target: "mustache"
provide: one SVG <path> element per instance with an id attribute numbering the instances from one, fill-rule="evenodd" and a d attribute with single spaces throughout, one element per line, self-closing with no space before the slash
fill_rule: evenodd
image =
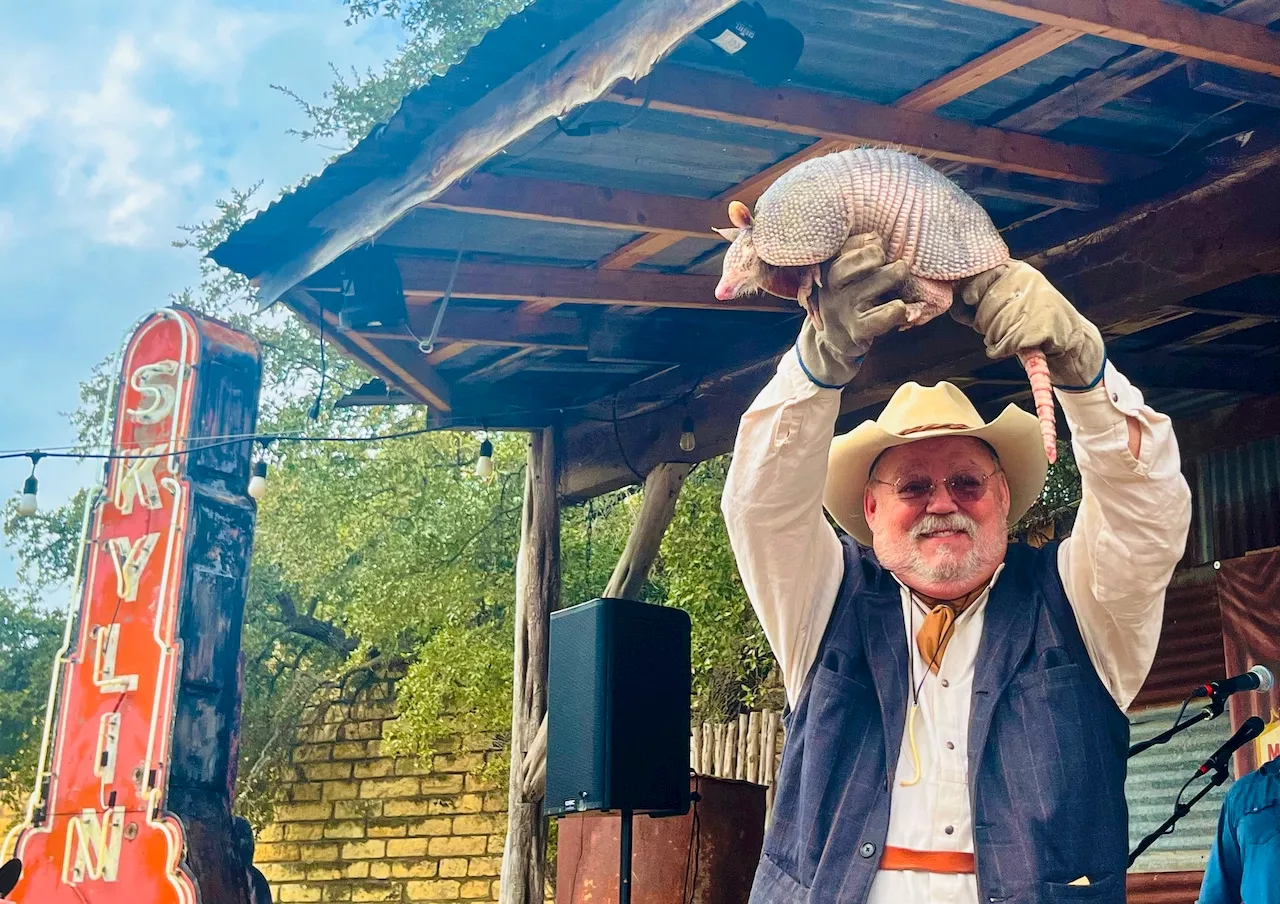
<path id="1" fill-rule="evenodd" d="M 976 535 L 978 526 L 975 520 L 959 512 L 945 515 L 935 515 L 927 514 L 911 528 L 910 535 L 912 539 L 919 539 L 929 533 L 946 530 L 958 531 L 966 534 L 971 538 Z"/>

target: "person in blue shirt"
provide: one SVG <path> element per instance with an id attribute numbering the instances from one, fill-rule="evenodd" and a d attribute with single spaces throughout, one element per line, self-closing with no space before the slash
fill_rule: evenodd
<path id="1" fill-rule="evenodd" d="M 1235 782 L 1225 797 L 1219 818 L 1218 828 L 1202 884 L 1198 904 L 1280 904 L 1280 758 L 1276 758 Z"/>

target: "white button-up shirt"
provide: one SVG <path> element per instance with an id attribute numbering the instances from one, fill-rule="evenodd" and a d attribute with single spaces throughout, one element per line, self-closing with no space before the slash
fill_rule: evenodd
<path id="1" fill-rule="evenodd" d="M 1166 586 L 1184 550 L 1190 522 L 1190 491 L 1180 471 L 1180 456 L 1169 418 L 1146 406 L 1140 391 L 1108 362 L 1100 386 L 1083 393 L 1056 393 L 1071 429 L 1074 454 L 1081 475 L 1082 495 L 1073 532 L 1059 547 L 1058 568 L 1092 662 L 1118 705 L 1126 710 L 1146 679 L 1159 638 Z M 790 352 L 782 357 L 778 370 L 742 418 L 721 506 L 743 583 L 781 669 L 789 701 L 794 705 L 816 658 L 842 576 L 842 546 L 821 510 L 828 458 L 841 392 L 813 385 Z M 958 619 L 938 674 L 928 674 L 913 639 L 924 615 L 904 585 L 901 596 L 904 624 L 920 689 L 914 730 L 922 777 L 915 785 L 903 786 L 916 772 L 906 730 L 892 792 L 887 844 L 916 850 L 974 852 L 968 786 L 968 729 L 975 660 L 982 634 L 987 594 L 980 596 Z M 880 870 L 872 886 L 868 904 L 978 904 L 975 876 Z M 1129 453 L 1126 415 L 1136 419 L 1143 433 L 1137 460 Z"/>

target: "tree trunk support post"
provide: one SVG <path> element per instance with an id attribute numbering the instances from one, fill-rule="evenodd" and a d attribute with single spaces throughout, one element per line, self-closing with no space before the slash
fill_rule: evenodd
<path id="1" fill-rule="evenodd" d="M 558 607 L 561 586 L 560 563 L 560 515 L 558 489 L 558 440 L 556 428 L 546 428 L 531 435 L 523 503 L 521 537 L 516 570 L 516 597 L 511 754 L 507 832 L 501 874 L 500 904 L 541 904 L 545 899 L 545 860 L 547 825 L 542 815 L 541 796 L 528 796 L 523 777 L 526 754 L 536 745 L 546 715 L 550 613 Z"/>
<path id="2" fill-rule="evenodd" d="M 678 495 L 693 465 L 688 463 L 666 462 L 657 465 L 647 474 L 641 511 L 629 534 L 628 541 L 612 575 L 604 594 L 606 598 L 638 599 L 659 551 L 662 538 L 674 515 Z"/>

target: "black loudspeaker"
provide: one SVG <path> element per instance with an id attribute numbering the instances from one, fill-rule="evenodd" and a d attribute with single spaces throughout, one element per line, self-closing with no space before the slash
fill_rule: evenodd
<path id="1" fill-rule="evenodd" d="M 691 627 L 688 615 L 679 609 L 620 599 L 598 599 L 552 614 L 549 641 L 548 726 L 544 814 L 554 817 L 582 811 L 610 810 L 676 815 L 686 813 L 690 805 Z"/>

